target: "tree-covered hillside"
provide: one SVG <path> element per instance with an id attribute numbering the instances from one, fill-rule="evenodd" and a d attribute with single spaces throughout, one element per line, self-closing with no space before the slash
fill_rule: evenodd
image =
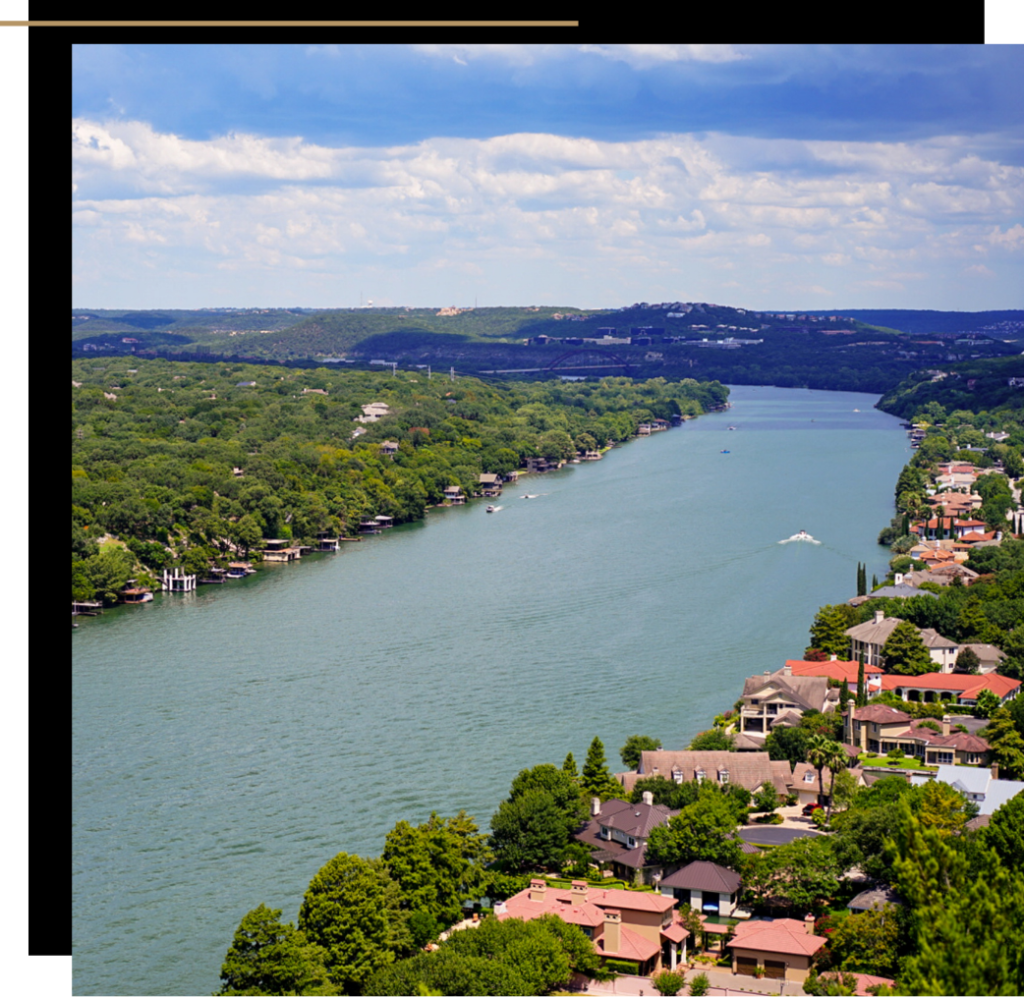
<path id="1" fill-rule="evenodd" d="M 724 403 L 729 390 L 714 382 L 615 379 L 578 383 L 486 384 L 476 379 L 427 378 L 426 373 L 388 373 L 320 368 L 307 370 L 237 364 L 184 363 L 133 358 L 105 358 L 73 362 L 73 588 L 76 598 L 109 597 L 134 572 L 177 565 L 199 572 L 239 551 L 257 549 L 265 537 L 313 542 L 319 532 L 354 535 L 362 518 L 383 514 L 399 523 L 422 518 L 427 506 L 441 503 L 445 486 L 458 485 L 467 496 L 479 490 L 480 473 L 508 474 L 533 455 L 558 460 L 632 436 L 641 421 L 695 415 Z M 355 422 L 370 402 L 386 403 L 389 412 L 377 422 Z M 380 452 L 385 439 L 399 444 L 394 456 Z M 114 537 L 118 543 L 99 549 L 97 537 Z"/>

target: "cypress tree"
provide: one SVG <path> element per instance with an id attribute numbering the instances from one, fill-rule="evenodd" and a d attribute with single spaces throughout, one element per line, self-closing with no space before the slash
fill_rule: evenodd
<path id="1" fill-rule="evenodd" d="M 856 705 L 859 707 L 866 705 L 867 701 L 865 682 L 865 657 L 864 652 L 862 649 L 859 655 L 859 660 L 857 684 Z"/>
<path id="2" fill-rule="evenodd" d="M 878 583 L 877 579 L 877 575 L 873 574 L 872 579 L 872 590 L 873 590 L 877 587 Z"/>
<path id="3" fill-rule="evenodd" d="M 909 535 L 910 531 L 910 519 L 909 515 L 905 513 L 902 520 L 901 533 L 904 536 Z"/>

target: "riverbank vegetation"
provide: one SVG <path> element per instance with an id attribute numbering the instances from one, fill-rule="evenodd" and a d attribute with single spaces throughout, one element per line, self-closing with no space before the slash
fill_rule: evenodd
<path id="1" fill-rule="evenodd" d="M 317 535 L 353 536 L 363 519 L 385 514 L 397 524 L 422 519 L 428 507 L 443 503 L 445 487 L 458 486 L 464 496 L 480 492 L 480 473 L 508 475 L 534 456 L 558 462 L 630 438 L 644 421 L 695 416 L 725 404 L 729 390 L 718 383 L 614 378 L 583 382 L 486 383 L 472 378 L 428 378 L 426 371 L 391 373 L 328 369 L 309 370 L 106 357 L 73 363 L 73 421 L 72 522 L 73 598 L 112 601 L 127 580 L 177 566 L 192 574 L 259 551 L 265 538 L 315 545 Z M 356 422 L 372 402 L 386 405 L 377 421 Z"/>

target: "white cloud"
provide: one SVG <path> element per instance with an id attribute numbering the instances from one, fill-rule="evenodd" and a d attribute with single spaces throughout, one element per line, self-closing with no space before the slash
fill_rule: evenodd
<path id="1" fill-rule="evenodd" d="M 477 140 L 442 137 L 390 148 L 336 148 L 308 143 L 299 136 L 273 139 L 238 132 L 203 141 L 157 132 L 143 121 L 73 121 L 73 212 L 79 268 L 102 269 L 104 254 L 130 270 L 132 247 L 162 254 L 168 266 L 187 258 L 192 269 L 202 269 L 203 256 L 262 287 L 276 269 L 330 273 L 361 267 L 428 272 L 443 258 L 445 272 L 500 282 L 511 266 L 537 266 L 541 283 L 556 273 L 599 282 L 610 295 L 628 294 L 627 281 L 662 272 L 676 281 L 731 266 L 775 287 L 794 266 L 805 270 L 798 287 L 817 295 L 860 285 L 892 289 L 925 281 L 930 268 L 950 260 L 1024 249 L 1024 170 L 990 161 L 950 140 L 909 143 L 788 143 L 673 134 L 624 143 L 528 132 Z"/>

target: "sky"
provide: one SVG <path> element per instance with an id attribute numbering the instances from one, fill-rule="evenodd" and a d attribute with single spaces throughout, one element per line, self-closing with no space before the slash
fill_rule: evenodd
<path id="1" fill-rule="evenodd" d="M 1024 307 L 1024 46 L 424 45 L 77 45 L 73 47 L 72 211 L 74 308 L 134 308 L 543 305 L 609 308 L 641 301 L 704 301 L 756 309 L 927 308 L 969 310 Z"/>

